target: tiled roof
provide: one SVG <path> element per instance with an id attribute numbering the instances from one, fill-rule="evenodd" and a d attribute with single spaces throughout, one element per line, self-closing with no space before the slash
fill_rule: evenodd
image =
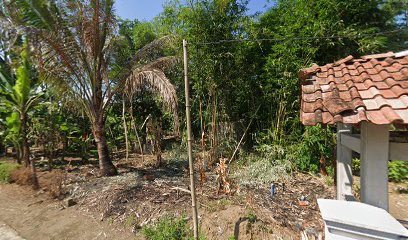
<path id="1" fill-rule="evenodd" d="M 301 86 L 302 90 L 301 107 L 301 120 L 304 125 L 314 125 L 318 123 L 329 124 L 333 124 L 339 122 L 343 123 L 356 124 L 362 121 L 367 121 L 376 124 L 408 124 L 408 51 L 398 53 L 387 53 L 364 56 L 359 59 L 349 56 L 334 63 L 327 64 L 323 66 L 314 65 L 311 67 L 300 71 Z"/>

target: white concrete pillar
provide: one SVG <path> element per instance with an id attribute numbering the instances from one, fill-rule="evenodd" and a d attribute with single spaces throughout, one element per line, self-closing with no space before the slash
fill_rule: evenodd
<path id="1" fill-rule="evenodd" d="M 366 122 L 361 123 L 361 164 L 360 168 L 361 182 L 361 201 L 368 204 L 388 210 L 388 171 L 389 149 L 389 125 L 377 125 Z"/>
<path id="2" fill-rule="evenodd" d="M 352 150 L 348 148 L 341 144 L 341 133 L 351 133 L 352 126 L 340 123 L 337 123 L 337 157 L 336 166 L 337 170 L 336 185 L 336 190 L 337 194 L 336 195 L 338 200 L 354 200 L 352 192 L 352 186 L 353 182 L 352 173 Z"/>

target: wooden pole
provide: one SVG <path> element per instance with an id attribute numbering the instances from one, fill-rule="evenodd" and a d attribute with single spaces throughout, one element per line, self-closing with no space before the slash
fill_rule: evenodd
<path id="1" fill-rule="evenodd" d="M 192 133 L 191 126 L 190 107 L 191 109 L 190 102 L 189 89 L 188 66 L 188 44 L 186 40 L 183 40 L 184 65 L 185 90 L 186 110 L 186 118 L 188 137 L 187 135 L 188 145 L 189 171 L 190 179 L 190 184 L 192 204 L 193 217 L 194 233 L 194 238 L 198 240 L 198 216 L 196 202 L 195 184 L 194 173 L 194 168 L 192 152 Z"/>

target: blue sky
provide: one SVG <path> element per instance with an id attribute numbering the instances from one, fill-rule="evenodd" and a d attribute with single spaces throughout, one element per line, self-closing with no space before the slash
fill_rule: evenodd
<path id="1" fill-rule="evenodd" d="M 116 0 L 115 7 L 118 15 L 125 19 L 129 19 L 134 20 L 132 19 L 145 20 L 150 20 L 156 16 L 157 14 L 161 12 L 163 3 L 166 0 Z M 252 14 L 258 11 L 264 11 L 266 6 L 271 4 L 267 4 L 267 0 L 250 0 L 249 5 L 248 4 L 249 9 L 248 13 Z"/>

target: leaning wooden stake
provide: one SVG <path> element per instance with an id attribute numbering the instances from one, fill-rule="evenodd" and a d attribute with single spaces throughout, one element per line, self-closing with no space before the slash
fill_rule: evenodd
<path id="1" fill-rule="evenodd" d="M 187 135 L 188 141 L 188 150 L 189 164 L 190 184 L 192 203 L 193 218 L 194 230 L 194 238 L 198 240 L 198 216 L 196 202 L 195 184 L 194 173 L 194 168 L 192 152 L 192 140 L 190 110 L 191 106 L 190 105 L 189 86 L 188 69 L 188 54 L 187 41 L 183 40 L 184 63 L 185 90 L 186 108 L 186 117 L 187 127 L 188 137 Z"/>

